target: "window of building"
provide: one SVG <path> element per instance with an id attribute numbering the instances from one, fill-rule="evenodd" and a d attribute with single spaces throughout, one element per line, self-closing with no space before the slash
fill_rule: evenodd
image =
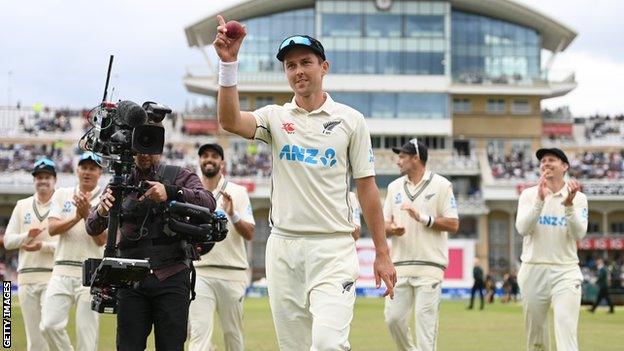
<path id="1" fill-rule="evenodd" d="M 370 37 L 382 37 L 386 38 L 393 37 L 402 37 L 402 16 L 395 14 L 369 14 L 364 17 L 365 25 L 365 36 Z"/>
<path id="2" fill-rule="evenodd" d="M 601 230 L 600 229 L 600 225 L 599 221 L 592 220 L 591 217 L 588 222 L 588 231 L 587 229 L 588 234 L 602 234 Z"/>
<path id="3" fill-rule="evenodd" d="M 487 83 L 504 84 L 531 83 L 533 79 L 540 79 L 540 35 L 534 29 L 485 16 L 453 10 L 451 16 L 452 39 L 451 49 L 452 75 L 454 80 L 464 83 L 477 84 Z"/>
<path id="4" fill-rule="evenodd" d="M 395 147 L 399 147 L 399 137 L 395 136 L 384 136 L 384 147 L 385 149 L 389 149 Z"/>
<path id="5" fill-rule="evenodd" d="M 379 93 L 357 92 L 329 92 L 334 100 L 348 105 L 361 112 L 365 117 L 380 118 L 400 118 L 413 119 L 417 118 L 428 119 L 442 119 L 449 118 L 448 107 L 448 94 L 436 93 Z"/>
<path id="6" fill-rule="evenodd" d="M 453 100 L 453 111 L 457 113 L 468 113 L 472 112 L 472 107 L 471 100 L 467 98 L 456 98 L 454 99 Z"/>
<path id="7" fill-rule="evenodd" d="M 249 101 L 248 97 L 239 97 L 239 102 L 240 110 L 244 111 L 248 111 L 249 109 Z"/>
<path id="8" fill-rule="evenodd" d="M 382 140 L 381 136 L 371 136 L 371 141 L 372 147 L 373 149 L 377 149 L 381 148 L 381 144 Z"/>
<path id="9" fill-rule="evenodd" d="M 396 113 L 396 94 L 388 93 L 375 93 L 371 95 L 371 116 L 374 116 L 376 118 L 391 118 L 395 117 Z"/>
<path id="10" fill-rule="evenodd" d="M 620 235 L 624 235 L 624 222 L 620 221 L 621 222 L 612 222 L 610 227 L 611 230 L 611 234 Z"/>
<path id="11" fill-rule="evenodd" d="M 486 111 L 489 113 L 504 113 L 505 111 L 505 100 L 503 99 L 488 99 L 487 102 Z"/>
<path id="12" fill-rule="evenodd" d="M 268 96 L 257 96 L 255 100 L 255 108 L 258 109 L 265 106 L 272 104 L 274 104 L 274 97 Z"/>
<path id="13" fill-rule="evenodd" d="M 405 37 L 439 37 L 444 36 L 445 23 L 444 16 L 440 15 L 405 15 Z"/>
<path id="14" fill-rule="evenodd" d="M 325 13 L 322 18 L 323 23 L 322 28 L 323 28 L 322 32 L 325 37 L 362 37 L 362 22 L 363 16 L 359 14 L 335 14 Z"/>
<path id="15" fill-rule="evenodd" d="M 510 265 L 510 259 L 509 224 L 508 220 L 492 218 L 490 217 L 488 234 L 489 254 L 489 266 L 492 273 L 501 275 L 509 269 Z"/>
<path id="16" fill-rule="evenodd" d="M 512 104 L 512 113 L 517 114 L 530 114 L 531 112 L 531 106 L 528 100 L 523 99 L 521 100 L 514 100 Z"/>

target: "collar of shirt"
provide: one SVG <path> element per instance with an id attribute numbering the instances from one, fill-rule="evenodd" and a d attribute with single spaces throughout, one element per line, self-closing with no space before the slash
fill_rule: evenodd
<path id="1" fill-rule="evenodd" d="M 38 196 L 35 192 L 34 197 L 35 201 L 38 206 L 45 206 L 50 204 L 51 202 L 51 198 L 47 201 L 49 202 L 44 203 L 40 201 Z"/>
<path id="2" fill-rule="evenodd" d="M 407 183 L 410 188 L 416 188 L 420 186 L 421 186 L 422 183 L 428 180 L 431 175 L 431 171 L 430 171 L 426 169 L 422 177 L 418 183 L 416 184 L 415 184 L 409 180 L 409 178 L 406 174 L 405 177 L 405 183 Z"/>
<path id="3" fill-rule="evenodd" d="M 558 191 L 552 194 L 554 195 L 551 196 L 556 197 L 567 197 L 569 192 L 568 188 L 567 183 L 564 183 L 564 186 Z"/>
<path id="4" fill-rule="evenodd" d="M 285 103 L 284 107 L 292 111 L 298 111 L 303 112 L 310 115 L 324 113 L 331 116 L 335 103 L 328 93 L 324 92 L 324 96 L 326 97 L 325 102 L 319 108 L 312 111 L 308 112 L 304 109 L 298 106 L 296 102 L 296 97 L 293 97 L 290 103 Z"/>

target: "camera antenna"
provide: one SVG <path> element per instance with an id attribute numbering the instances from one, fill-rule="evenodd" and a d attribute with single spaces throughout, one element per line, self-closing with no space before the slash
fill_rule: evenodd
<path id="1" fill-rule="evenodd" d="M 115 55 L 110 55 L 110 58 L 108 68 L 107 76 L 105 86 L 102 103 L 106 102 L 108 90 L 108 87 L 111 73 L 114 56 Z"/>

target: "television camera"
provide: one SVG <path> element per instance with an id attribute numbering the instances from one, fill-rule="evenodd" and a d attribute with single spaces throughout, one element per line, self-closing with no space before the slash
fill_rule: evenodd
<path id="1" fill-rule="evenodd" d="M 102 313 L 117 313 L 117 290 L 135 286 L 150 273 L 150 265 L 148 259 L 127 259 L 117 257 L 116 242 L 124 196 L 133 191 L 142 195 L 150 186 L 144 181 L 137 186 L 129 185 L 129 178 L 135 166 L 133 156 L 139 154 L 161 154 L 164 146 L 164 129 L 160 123 L 171 110 L 166 106 L 150 101 L 144 103 L 140 106 L 132 101 L 122 101 L 118 103 L 107 102 L 106 99 L 113 59 L 111 54 L 102 103 L 92 110 L 90 122 L 92 126 L 79 141 L 79 146 L 83 150 L 92 152 L 111 162 L 110 167 L 114 173 L 108 186 L 111 190 L 115 200 L 109 212 L 108 227 L 108 236 L 103 258 L 89 258 L 83 264 L 83 286 L 90 286 L 92 298 L 91 305 L 92 310 Z M 164 210 L 165 226 L 164 231 L 166 235 L 178 237 L 188 260 L 198 260 L 202 254 L 209 252 L 216 242 L 223 240 L 227 233 L 227 219 L 223 213 L 214 213 L 203 207 L 174 201 L 170 201 Z"/>

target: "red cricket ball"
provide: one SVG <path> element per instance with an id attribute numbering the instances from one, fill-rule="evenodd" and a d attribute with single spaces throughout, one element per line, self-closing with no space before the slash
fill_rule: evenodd
<path id="1" fill-rule="evenodd" d="M 236 39 L 240 37 L 243 34 L 244 30 L 242 25 L 240 22 L 232 20 L 232 21 L 227 22 L 225 26 L 226 30 L 226 35 L 231 39 Z"/>

